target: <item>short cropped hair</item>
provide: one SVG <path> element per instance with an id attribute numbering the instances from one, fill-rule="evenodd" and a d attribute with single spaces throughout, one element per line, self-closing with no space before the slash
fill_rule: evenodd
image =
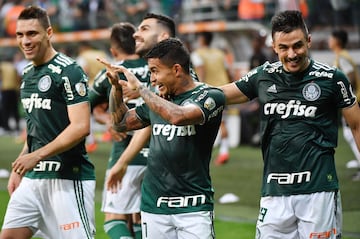
<path id="1" fill-rule="evenodd" d="M 301 29 L 307 38 L 309 34 L 308 29 L 304 20 L 301 12 L 297 10 L 288 10 L 286 11 L 280 12 L 274 16 L 271 20 L 272 30 L 272 35 L 273 39 L 276 32 L 280 32 L 289 33 L 297 29 Z"/>
<path id="2" fill-rule="evenodd" d="M 175 37 L 176 35 L 176 30 L 175 23 L 173 19 L 167 16 L 160 14 L 151 13 L 147 13 L 142 20 L 149 19 L 153 18 L 158 20 L 156 21 L 167 29 L 170 36 L 171 37 Z"/>
<path id="3" fill-rule="evenodd" d="M 51 26 L 50 20 L 48 15 L 45 9 L 42 8 L 37 6 L 29 6 L 22 10 L 18 17 L 18 20 L 24 20 L 37 19 L 40 23 L 43 28 L 46 29 Z"/>
<path id="4" fill-rule="evenodd" d="M 158 59 L 164 64 L 170 67 L 171 67 L 175 64 L 179 64 L 183 68 L 185 73 L 189 74 L 190 62 L 190 56 L 188 50 L 180 40 L 176 38 L 170 38 L 162 41 L 161 41 L 154 46 L 145 56 L 146 59 L 152 58 L 156 58 Z"/>
<path id="5" fill-rule="evenodd" d="M 211 45 L 213 38 L 213 33 L 211 32 L 200 32 L 198 35 L 202 37 L 203 37 L 203 39 L 206 45 L 209 46 Z"/>
<path id="6" fill-rule="evenodd" d="M 113 45 L 114 43 L 114 47 L 119 48 L 124 52 L 128 54 L 134 54 L 135 52 L 135 39 L 133 38 L 133 34 L 134 34 L 136 30 L 135 26 L 130 23 L 126 22 L 119 22 L 121 23 L 116 23 L 112 25 L 111 31 L 110 40 Z"/>
<path id="7" fill-rule="evenodd" d="M 334 30 L 331 35 L 336 39 L 337 39 L 338 42 L 342 48 L 345 48 L 348 42 L 348 35 L 346 31 L 341 29 L 339 30 Z"/>

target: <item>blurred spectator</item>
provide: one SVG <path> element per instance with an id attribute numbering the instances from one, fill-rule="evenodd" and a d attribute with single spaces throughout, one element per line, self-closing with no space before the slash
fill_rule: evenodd
<path id="1" fill-rule="evenodd" d="M 223 0 L 225 1 L 220 1 L 220 9 L 224 12 L 225 18 L 226 20 L 230 21 L 234 21 L 238 20 L 238 15 L 237 13 L 238 9 L 238 5 L 237 1 L 233 0 Z"/>
<path id="2" fill-rule="evenodd" d="M 244 20 L 249 20 L 262 21 L 265 16 L 265 6 L 263 1 L 261 0 L 253 1 L 255 0 L 239 0 L 238 9 L 238 15 L 239 19 Z"/>
<path id="3" fill-rule="evenodd" d="M 19 86 L 20 78 L 17 73 L 17 71 L 11 59 L 7 59 L 0 62 L 1 86 L 1 93 L 2 101 L 1 99 L 2 107 L 2 121 L 4 130 L 10 133 L 14 131 L 18 133 L 20 129 L 19 120 L 20 122 L 19 109 Z M 15 121 L 15 128 L 10 128 L 9 121 L 12 117 Z"/>
<path id="4" fill-rule="evenodd" d="M 305 19 L 308 17 L 309 13 L 308 5 L 306 0 L 278 0 L 278 11 L 293 10 L 299 10 L 301 11 L 304 18 Z"/>
<path id="5" fill-rule="evenodd" d="M 161 11 L 162 11 L 161 13 L 170 17 L 174 19 L 176 19 L 178 16 L 179 12 L 181 9 L 182 4 L 182 0 L 160 0 Z"/>
<path id="6" fill-rule="evenodd" d="M 46 10 L 49 16 L 51 22 L 55 31 L 58 31 L 59 29 L 58 15 L 59 13 L 59 4 L 58 2 L 62 0 L 36 0 L 32 2 L 34 3 L 33 4 L 41 7 Z"/>
<path id="7" fill-rule="evenodd" d="M 351 11 L 350 7 L 351 5 L 349 0 L 330 0 L 331 5 L 334 12 L 333 16 L 334 18 L 334 28 L 339 28 L 343 27 L 348 26 L 350 25 L 352 21 L 351 16 Z"/>
<path id="8" fill-rule="evenodd" d="M 59 1 L 59 19 L 58 17 L 59 23 L 59 31 L 64 32 L 68 32 L 76 30 L 75 23 L 81 14 L 81 10 L 78 7 L 76 0 L 63 0 Z"/>
<path id="9" fill-rule="evenodd" d="M 84 29 L 91 29 L 104 28 L 109 26 L 109 22 L 107 18 L 106 9 L 106 0 L 83 0 L 79 3 L 79 7 L 82 13 L 81 15 L 84 22 Z"/>
<path id="10" fill-rule="evenodd" d="M 335 54 L 334 66 L 340 69 L 346 74 L 350 81 L 354 91 L 357 97 L 358 102 L 360 102 L 360 74 L 356 64 L 346 48 L 348 40 L 348 35 L 346 31 L 342 30 L 334 30 L 331 34 L 328 39 L 328 46 Z M 342 117 L 343 134 L 344 138 L 348 143 L 356 159 L 348 162 L 347 166 L 351 168 L 352 167 L 357 167 L 359 170 L 353 177 L 353 181 L 360 181 L 360 154 L 359 150 L 357 146 L 351 130 L 343 118 Z"/>
<path id="11" fill-rule="evenodd" d="M 236 77 L 235 71 L 234 69 L 235 57 L 233 53 L 229 48 L 229 46 L 224 46 L 220 49 L 224 52 L 225 56 L 225 60 L 227 69 L 228 77 L 231 82 L 235 80 L 237 80 Z"/>
<path id="12" fill-rule="evenodd" d="M 30 61 L 26 59 L 25 59 L 23 54 L 21 51 L 17 51 L 14 56 L 13 62 L 17 72 L 17 74 L 19 78 L 19 82 L 21 82 L 22 74 L 23 74 L 23 70 L 28 63 L 29 65 Z M 15 140 L 16 143 L 24 143 L 26 139 L 26 127 L 24 127 L 21 131 L 21 132 L 17 137 Z M 21 104 L 20 103 L 20 109 L 22 110 L 20 113 L 19 111 L 20 119 L 23 112 L 23 109 Z"/>
<path id="13" fill-rule="evenodd" d="M 17 18 L 22 10 L 24 9 L 28 2 L 27 0 L 14 0 L 12 6 L 8 7 L 7 11 L 4 14 L 4 18 L 3 22 L 5 31 L 5 36 L 10 37 L 11 37 L 15 36 L 16 30 L 16 26 Z"/>
<path id="14" fill-rule="evenodd" d="M 360 0 L 351 0 L 352 18 L 353 22 L 352 22 L 355 27 L 355 31 L 359 32 L 358 33 L 358 47 L 360 48 L 360 14 Z"/>
<path id="15" fill-rule="evenodd" d="M 5 30 L 5 16 L 7 13 L 14 5 L 15 0 L 10 0 L 8 1 L 1 1 L 0 8 L 0 20 L 1 24 L 0 27 L 0 34 L 1 36 L 5 36 L 6 35 Z"/>
<path id="16" fill-rule="evenodd" d="M 92 44 L 88 41 L 83 41 L 79 43 L 79 47 L 78 49 L 79 51 L 77 59 L 76 59 L 79 65 L 83 68 L 89 79 L 89 86 L 91 86 L 96 75 L 99 72 L 103 69 L 103 65 L 96 59 L 97 57 L 101 58 L 106 59 L 108 58 L 106 52 L 102 50 L 98 49 L 91 45 Z"/>
<path id="17" fill-rule="evenodd" d="M 92 86 L 94 80 L 97 74 L 104 68 L 102 64 L 96 58 L 108 59 L 107 55 L 104 51 L 97 49 L 91 45 L 89 41 L 84 41 L 79 43 L 79 53 L 77 59 L 76 57 L 77 62 L 83 69 L 88 76 L 89 80 L 89 86 Z M 88 153 L 94 152 L 97 148 L 97 143 L 93 131 L 93 126 L 95 122 L 92 115 L 91 118 L 91 131 L 89 135 L 86 139 L 86 148 Z"/>
<path id="18" fill-rule="evenodd" d="M 212 86 L 219 86 L 224 85 L 230 82 L 228 70 L 226 66 L 226 60 L 224 52 L 220 49 L 211 46 L 213 38 L 213 34 L 210 32 L 203 32 L 198 34 L 197 39 L 197 49 L 191 53 L 191 60 L 200 81 L 204 82 Z M 215 162 L 218 166 L 225 163 L 229 160 L 229 152 L 228 131 L 224 119 L 221 124 L 219 132 L 221 137 L 220 141 L 220 145 L 219 154 Z"/>
<path id="19" fill-rule="evenodd" d="M 260 133 L 259 103 L 257 99 L 248 102 L 240 105 L 241 129 L 241 144 L 248 144 L 256 146 L 260 144 L 260 138 L 259 131 Z M 250 70 L 265 63 L 269 58 L 269 57 L 265 50 L 265 44 L 266 36 L 259 33 L 255 33 L 252 40 L 252 49 L 253 51 L 249 61 L 249 68 Z"/>
<path id="20" fill-rule="evenodd" d="M 102 28 L 109 26 L 109 20 L 106 13 L 107 6 L 106 5 L 106 0 L 60 0 L 59 3 L 59 19 L 60 31 L 77 31 Z M 110 11 L 109 15 L 112 15 Z"/>
<path id="21" fill-rule="evenodd" d="M 139 25 L 142 20 L 144 16 L 148 11 L 150 5 L 149 4 L 147 0 L 122 0 L 124 1 L 123 3 L 125 12 L 127 15 L 127 21 L 130 22 L 135 25 Z"/>
<path id="22" fill-rule="evenodd" d="M 252 51 L 253 49 L 252 55 L 250 58 L 249 64 L 249 68 L 252 69 L 260 65 L 261 65 L 267 61 L 269 57 L 265 51 L 265 44 L 266 36 L 262 35 L 260 34 L 262 33 L 255 33 L 252 40 Z"/>
<path id="23" fill-rule="evenodd" d="M 75 2 L 75 10 L 77 10 L 73 12 L 74 14 L 74 29 L 75 31 L 88 30 L 90 29 L 90 23 L 88 19 L 88 11 L 89 13 L 88 5 L 88 1 L 86 0 L 71 0 Z"/>

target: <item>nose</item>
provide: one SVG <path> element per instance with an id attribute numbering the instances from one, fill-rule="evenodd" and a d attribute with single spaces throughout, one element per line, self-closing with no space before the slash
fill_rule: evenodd
<path id="1" fill-rule="evenodd" d="M 288 58 L 295 58 L 297 55 L 296 51 L 292 48 L 289 48 L 288 51 Z"/>
<path id="2" fill-rule="evenodd" d="M 25 35 L 21 38 L 21 41 L 22 45 L 29 45 L 31 43 L 31 39 Z"/>
<path id="3" fill-rule="evenodd" d="M 133 35 L 133 37 L 135 40 L 138 36 L 138 31 L 135 31 Z"/>
<path id="4" fill-rule="evenodd" d="M 152 86 L 155 86 L 156 80 L 156 78 L 154 74 L 151 74 L 150 77 L 150 82 Z"/>

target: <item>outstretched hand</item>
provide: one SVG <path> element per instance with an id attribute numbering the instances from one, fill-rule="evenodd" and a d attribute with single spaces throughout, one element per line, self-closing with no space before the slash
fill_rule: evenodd
<path id="1" fill-rule="evenodd" d="M 97 58 L 98 61 L 105 65 L 105 66 L 107 70 L 106 76 L 110 79 L 111 84 L 115 86 L 116 88 L 120 88 L 121 86 L 120 81 L 121 81 L 118 74 L 123 73 L 128 81 L 127 84 L 128 88 L 136 92 L 141 85 L 141 83 L 134 74 L 124 67 L 120 65 L 116 65 L 112 64 L 106 60 L 101 58 Z"/>
<path id="2" fill-rule="evenodd" d="M 119 83 L 120 79 L 117 72 L 117 67 L 119 67 L 113 64 L 112 64 L 105 59 L 101 58 L 97 58 L 97 60 L 105 66 L 107 71 L 106 74 L 106 75 L 110 81 L 110 83 L 116 87 L 117 89 L 121 89 L 121 85 Z"/>

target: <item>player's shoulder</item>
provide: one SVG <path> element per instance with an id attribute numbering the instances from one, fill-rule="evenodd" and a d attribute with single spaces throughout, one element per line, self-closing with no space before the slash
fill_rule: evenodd
<path id="1" fill-rule="evenodd" d="M 269 63 L 271 62 L 267 61 L 265 63 L 256 67 L 252 69 L 246 74 L 242 77 L 245 78 L 247 78 L 246 79 L 252 76 L 265 75 L 278 73 L 282 73 L 283 69 L 283 66 L 281 62 L 280 61 Z"/>
<path id="2" fill-rule="evenodd" d="M 322 70 L 330 72 L 334 72 L 336 69 L 336 67 L 332 66 L 329 65 L 329 64 L 312 59 L 310 64 L 311 70 Z"/>
<path id="3" fill-rule="evenodd" d="M 309 72 L 309 76 L 319 77 L 323 77 L 331 79 L 335 79 L 344 78 L 345 76 L 345 74 L 338 68 L 334 66 L 330 66 L 329 64 L 321 62 L 316 60 L 312 60 L 310 66 Z"/>
<path id="4" fill-rule="evenodd" d="M 76 65 L 76 61 L 73 58 L 62 53 L 57 53 L 53 59 L 52 58 L 51 64 L 52 64 L 61 68 L 67 68 L 67 67 Z"/>
<path id="5" fill-rule="evenodd" d="M 205 98 L 210 96 L 213 97 L 218 97 L 222 98 L 226 96 L 225 95 L 223 91 L 219 88 L 217 87 L 211 86 L 205 83 L 196 83 L 199 85 L 194 89 L 193 93 L 199 98 Z"/>

